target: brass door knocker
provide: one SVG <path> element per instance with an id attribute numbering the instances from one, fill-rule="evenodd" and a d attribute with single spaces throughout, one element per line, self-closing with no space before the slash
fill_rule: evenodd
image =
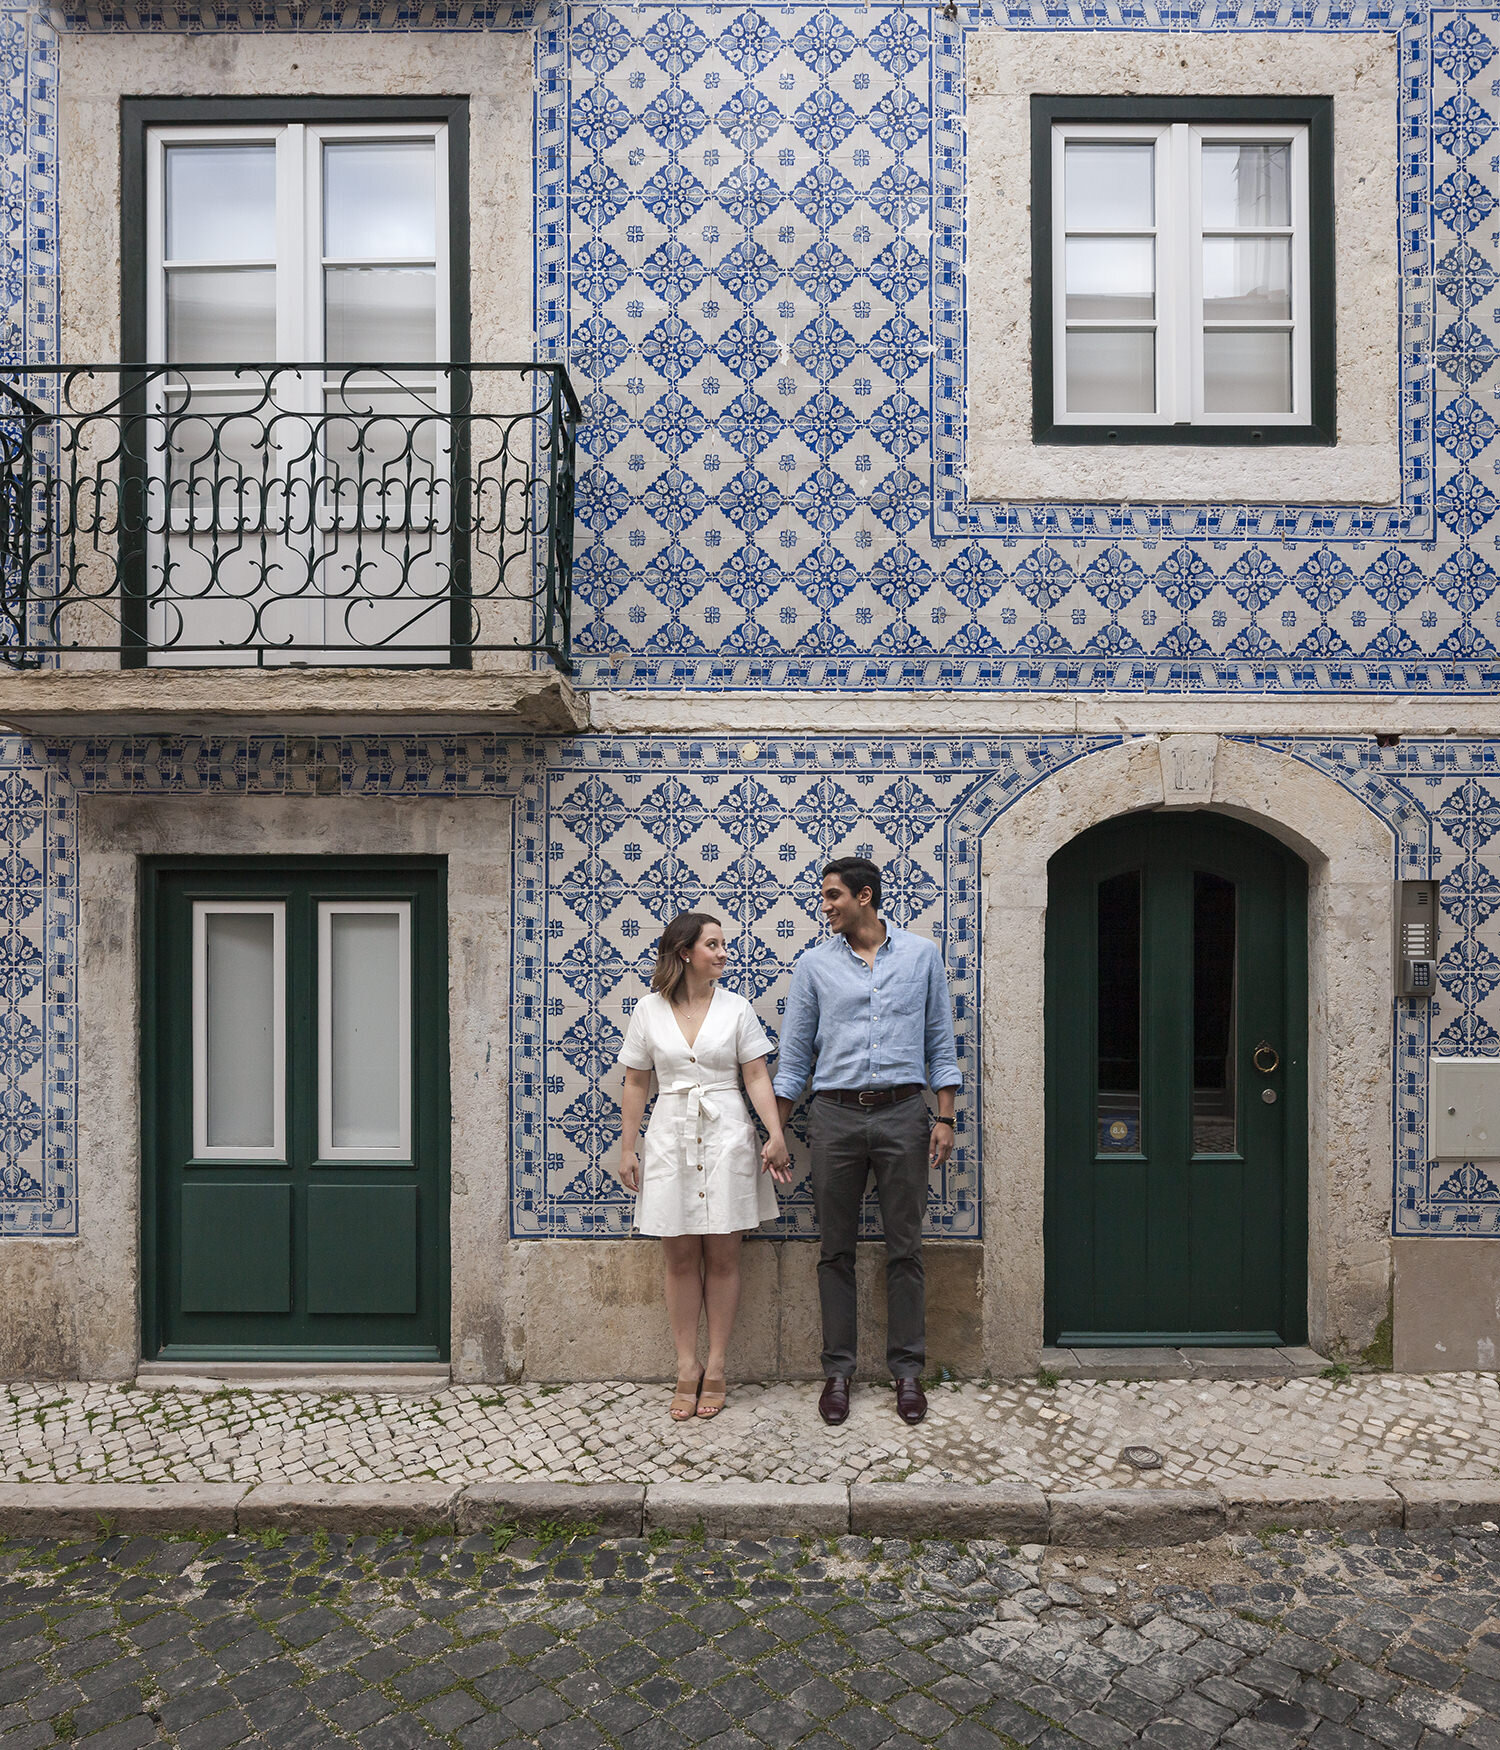
<path id="1" fill-rule="evenodd" d="M 1273 1073 L 1279 1065 L 1279 1053 L 1266 1041 L 1262 1040 L 1255 1049 L 1252 1060 L 1256 1069 L 1265 1076 Z M 1270 1061 L 1263 1061 L 1267 1056 Z"/>

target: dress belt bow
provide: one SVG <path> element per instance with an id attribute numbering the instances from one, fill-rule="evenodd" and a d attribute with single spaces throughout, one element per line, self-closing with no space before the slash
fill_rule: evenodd
<path id="1" fill-rule="evenodd" d="M 687 1101 L 686 1123 L 688 1128 L 685 1140 L 688 1165 L 696 1170 L 702 1167 L 701 1141 L 698 1128 L 699 1117 L 710 1123 L 716 1123 L 722 1115 L 720 1105 L 708 1097 L 711 1092 L 738 1091 L 738 1083 L 723 1082 L 704 1085 L 696 1084 L 666 1091 L 670 1097 L 684 1097 Z"/>

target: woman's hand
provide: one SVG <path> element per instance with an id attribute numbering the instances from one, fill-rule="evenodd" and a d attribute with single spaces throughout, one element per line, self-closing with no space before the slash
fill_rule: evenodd
<path id="1" fill-rule="evenodd" d="M 633 1150 L 622 1150 L 618 1175 L 625 1188 L 632 1193 L 638 1192 L 640 1181 L 640 1165 L 637 1153 Z"/>
<path id="2" fill-rule="evenodd" d="M 775 1181 L 785 1183 L 791 1181 L 790 1155 L 783 1135 L 778 1129 L 762 1147 L 762 1170 L 769 1172 Z"/>

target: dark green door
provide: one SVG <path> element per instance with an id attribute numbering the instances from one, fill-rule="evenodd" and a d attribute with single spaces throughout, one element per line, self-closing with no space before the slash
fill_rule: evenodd
<path id="1" fill-rule="evenodd" d="M 437 860 L 204 860 L 153 861 L 146 869 L 143 1062 L 145 1136 L 144 1354 L 185 1359 L 443 1359 L 448 1342 L 447 1147 L 447 970 L 445 876 Z"/>
<path id="2" fill-rule="evenodd" d="M 1051 859 L 1046 939 L 1046 1338 L 1065 1345 L 1301 1343 L 1306 1335 L 1306 875 L 1301 860 L 1269 836 L 1218 815 L 1198 813 L 1136 815 L 1092 830 Z"/>

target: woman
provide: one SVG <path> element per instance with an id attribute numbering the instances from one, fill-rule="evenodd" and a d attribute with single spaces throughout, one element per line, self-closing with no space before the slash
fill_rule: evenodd
<path id="1" fill-rule="evenodd" d="M 667 1307 L 677 1354 L 677 1380 L 669 1412 L 674 1420 L 715 1416 L 725 1404 L 726 1354 L 740 1294 L 739 1248 L 744 1231 L 778 1215 L 777 1196 L 762 1171 L 781 1181 L 790 1180 L 789 1160 L 766 1062 L 771 1045 L 747 1000 L 718 987 L 728 957 L 721 921 L 703 912 L 685 912 L 670 921 L 659 941 L 651 991 L 636 1006 L 618 1059 L 625 1069 L 620 1181 L 637 1196 L 636 1231 L 664 1239 Z M 659 1092 L 645 1140 L 644 1163 L 637 1156 L 637 1142 L 653 1069 Z M 746 1092 L 770 1135 L 763 1157 L 738 1084 L 742 1071 Z M 696 1363 L 700 1312 L 707 1313 L 708 1353 L 702 1369 Z"/>

